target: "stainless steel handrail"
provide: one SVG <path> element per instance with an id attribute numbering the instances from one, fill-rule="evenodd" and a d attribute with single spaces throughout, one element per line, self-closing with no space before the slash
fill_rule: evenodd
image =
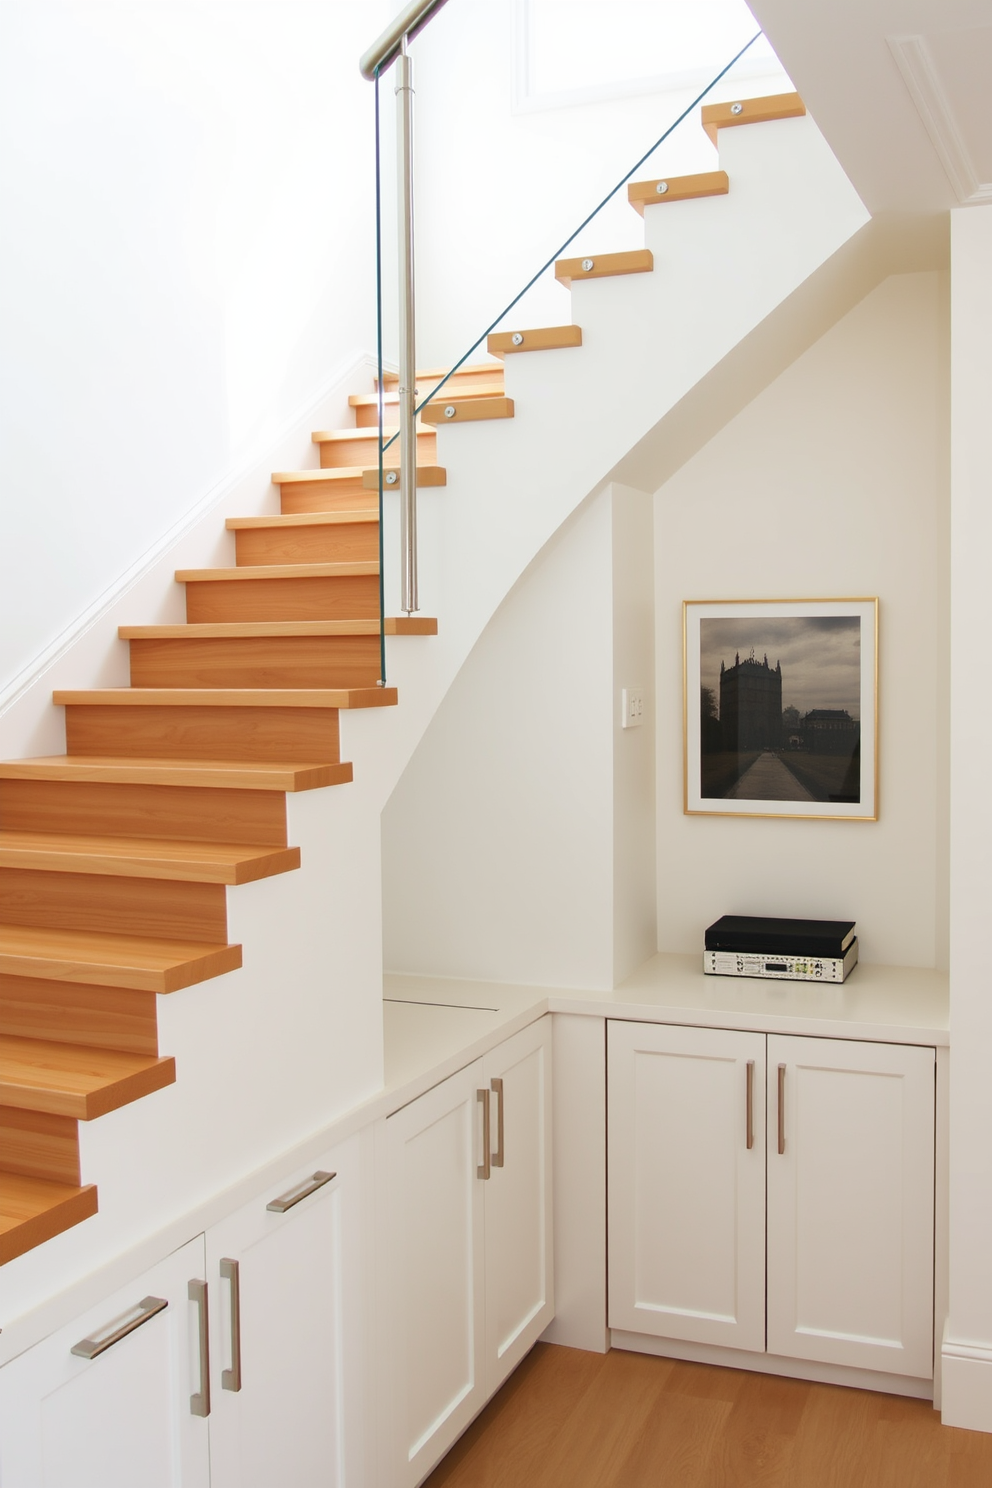
<path id="1" fill-rule="evenodd" d="M 413 92 L 412 65 L 406 45 L 437 13 L 447 0 L 412 0 L 360 60 L 361 75 L 376 82 L 377 116 L 378 121 L 378 84 L 381 74 L 392 62 L 396 61 L 398 214 L 399 240 L 399 370 L 398 391 L 400 472 L 401 606 L 408 614 L 419 609 L 417 553 L 416 391 L 413 159 Z M 382 386 L 379 390 L 380 432 L 380 499 L 381 504 Z"/>
<path id="2" fill-rule="evenodd" d="M 400 13 L 360 59 L 360 71 L 367 80 L 374 80 L 377 68 L 380 74 L 401 54 L 403 41 L 411 39 L 422 29 L 445 4 L 447 0 L 414 0 Z"/>

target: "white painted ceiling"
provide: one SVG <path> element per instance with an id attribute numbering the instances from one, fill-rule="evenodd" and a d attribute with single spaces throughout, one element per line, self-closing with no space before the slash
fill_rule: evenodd
<path id="1" fill-rule="evenodd" d="M 992 201 L 992 0 L 749 0 L 751 10 L 864 201 L 872 212 L 936 213 L 964 202 Z"/>

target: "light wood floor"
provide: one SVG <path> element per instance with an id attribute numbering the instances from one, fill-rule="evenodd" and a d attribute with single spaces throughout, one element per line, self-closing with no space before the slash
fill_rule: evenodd
<path id="1" fill-rule="evenodd" d="M 539 1344 L 427 1481 L 426 1488 L 656 1488 L 988 1488 L 992 1481 L 992 1436 L 945 1427 L 929 1402 L 662 1359 L 614 1350 L 605 1356 Z"/>

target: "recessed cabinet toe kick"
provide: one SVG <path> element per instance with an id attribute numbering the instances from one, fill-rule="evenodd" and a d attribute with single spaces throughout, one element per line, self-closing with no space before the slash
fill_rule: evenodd
<path id="1" fill-rule="evenodd" d="M 551 1189 L 551 1018 L 544 1017 L 380 1123 L 375 1139 L 380 1291 L 380 1362 L 379 1482 L 392 1488 L 409 1488 L 421 1482 L 541 1335 L 553 1317 Z"/>
<path id="2" fill-rule="evenodd" d="M 615 1343 L 683 1357 L 709 1358 L 708 1346 L 922 1381 L 933 1376 L 935 1050 L 925 1047 L 610 1021 L 608 1032 L 608 1147 L 609 1319 Z"/>

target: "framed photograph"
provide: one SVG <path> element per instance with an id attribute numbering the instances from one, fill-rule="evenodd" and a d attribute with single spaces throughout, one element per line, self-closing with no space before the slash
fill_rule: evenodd
<path id="1" fill-rule="evenodd" d="M 685 601 L 683 605 L 684 675 L 684 807 L 685 813 L 877 821 L 877 599 L 758 601 Z"/>

